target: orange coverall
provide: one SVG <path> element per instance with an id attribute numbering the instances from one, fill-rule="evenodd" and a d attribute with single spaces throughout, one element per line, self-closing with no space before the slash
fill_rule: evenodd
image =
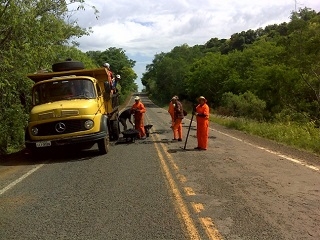
<path id="1" fill-rule="evenodd" d="M 139 131 L 139 138 L 141 138 L 145 137 L 144 120 L 144 113 L 146 112 L 146 108 L 145 108 L 144 104 L 139 101 L 136 101 L 131 108 L 132 112 L 134 113 L 134 117 L 135 129 Z"/>
<path id="2" fill-rule="evenodd" d="M 173 128 L 174 139 L 181 141 L 182 139 L 182 119 L 184 118 L 183 111 L 183 107 L 181 103 L 177 100 L 176 101 L 172 103 L 176 104 L 174 106 L 174 120 L 172 130 Z"/>
<path id="3" fill-rule="evenodd" d="M 171 119 L 171 127 L 173 127 L 174 123 L 174 106 L 172 101 L 170 101 L 168 111 L 169 115 L 170 113 Z"/>
<path id="4" fill-rule="evenodd" d="M 112 82 L 114 78 L 113 76 L 113 72 L 108 69 L 107 68 L 108 81 L 110 86 L 111 92 L 111 93 L 115 93 L 114 92 L 112 88 L 113 83 Z"/>
<path id="5" fill-rule="evenodd" d="M 198 146 L 196 147 L 203 149 L 207 149 L 208 145 L 208 141 L 209 119 L 209 108 L 207 104 L 205 103 L 203 104 L 201 104 L 197 105 L 196 110 L 197 130 L 197 134 Z"/>

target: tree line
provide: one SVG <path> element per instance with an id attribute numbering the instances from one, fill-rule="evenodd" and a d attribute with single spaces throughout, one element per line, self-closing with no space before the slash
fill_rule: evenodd
<path id="1" fill-rule="evenodd" d="M 133 69 L 135 62 L 127 57 L 124 50 L 110 47 L 103 51 L 97 51 L 83 52 L 78 49 L 79 45 L 75 39 L 85 35 L 89 35 L 91 30 L 80 27 L 76 20 L 71 20 L 74 13 L 78 11 L 84 11 L 85 7 L 94 9 L 96 16 L 99 14 L 95 7 L 86 4 L 84 0 L 29 0 L 23 1 L 19 0 L 1 1 L 0 8 L 0 92 L 0 155 L 8 153 L 24 147 L 24 133 L 28 118 L 28 114 L 31 108 L 31 90 L 33 83 L 26 75 L 41 70 L 51 71 L 51 65 L 57 62 L 61 62 L 69 58 L 73 60 L 83 62 L 86 68 L 93 68 L 102 66 L 103 62 L 108 62 L 114 72 L 121 75 L 122 80 L 119 86 L 121 96 L 125 97 L 125 95 L 137 90 L 137 86 L 134 82 L 137 76 Z"/>
<path id="2" fill-rule="evenodd" d="M 234 34 L 228 39 L 212 38 L 203 45 L 189 46 L 185 44 L 174 47 L 171 51 L 166 53 L 162 52 L 154 56 L 152 63 L 147 66 L 142 78 L 142 83 L 149 94 L 156 100 L 163 103 L 167 103 L 173 95 L 177 95 L 182 99 L 193 102 L 200 95 L 205 96 L 215 113 L 228 116 L 243 117 L 260 121 L 293 121 L 302 123 L 311 122 L 318 128 L 320 120 L 320 13 L 308 8 L 304 8 L 291 13 L 290 21 L 279 24 L 269 25 L 262 29 L 244 31 Z"/>

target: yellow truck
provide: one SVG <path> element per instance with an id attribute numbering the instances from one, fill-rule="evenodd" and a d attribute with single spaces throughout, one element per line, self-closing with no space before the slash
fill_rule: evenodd
<path id="1" fill-rule="evenodd" d="M 87 149 L 93 147 L 94 143 L 98 145 L 98 149 L 101 154 L 107 154 L 109 146 L 109 140 L 118 140 L 119 136 L 118 108 L 119 104 L 119 97 L 118 93 L 112 93 L 111 87 L 108 81 L 107 71 L 105 68 L 85 69 L 81 62 L 73 61 L 68 61 L 57 63 L 52 65 L 53 72 L 38 73 L 27 75 L 35 83 L 32 89 L 32 108 L 30 113 L 28 125 L 25 134 L 25 146 L 30 152 L 35 154 L 42 153 L 49 149 L 76 147 L 76 149 Z"/>

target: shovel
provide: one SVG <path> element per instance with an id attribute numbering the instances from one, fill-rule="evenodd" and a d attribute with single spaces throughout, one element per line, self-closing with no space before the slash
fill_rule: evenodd
<path id="1" fill-rule="evenodd" d="M 185 151 L 186 147 L 188 138 L 192 123 L 194 115 L 194 113 L 192 113 L 192 115 L 189 126 L 186 138 L 184 148 L 183 148 Z"/>

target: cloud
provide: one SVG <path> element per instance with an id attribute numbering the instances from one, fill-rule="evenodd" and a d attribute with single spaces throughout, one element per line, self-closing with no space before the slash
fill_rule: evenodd
<path id="1" fill-rule="evenodd" d="M 103 51 L 111 47 L 121 48 L 126 51 L 130 58 L 136 61 L 138 66 L 136 70 L 139 77 L 142 77 L 141 66 L 147 64 L 146 57 L 150 63 L 154 55 L 161 52 L 167 52 L 176 46 L 179 46 L 186 43 L 190 46 L 198 44 L 204 44 L 212 38 L 229 38 L 232 34 L 251 29 L 254 30 L 272 24 L 278 24 L 289 21 L 291 12 L 300 8 L 308 7 L 316 11 L 320 11 L 320 1 L 308 0 L 295 1 L 291 0 L 226 0 L 222 1 L 204 0 L 193 1 L 187 0 L 142 0 L 138 1 L 124 0 L 111 1 L 109 0 L 91 0 L 85 2 L 89 5 L 95 6 L 99 12 L 99 16 L 98 20 L 95 18 L 93 10 L 87 7 L 86 10 L 75 15 L 80 26 L 88 28 L 92 27 L 93 33 L 78 39 L 81 51 L 99 50 Z"/>

